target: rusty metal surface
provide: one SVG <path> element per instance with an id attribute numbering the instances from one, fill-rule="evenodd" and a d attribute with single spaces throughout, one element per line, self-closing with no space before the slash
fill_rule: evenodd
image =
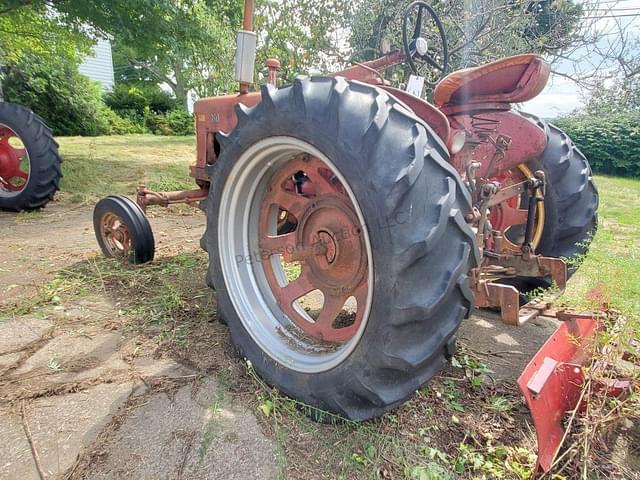
<path id="1" fill-rule="evenodd" d="M 445 77 L 436 87 L 434 95 L 434 103 L 439 106 L 493 102 L 516 103 L 524 102 L 538 95 L 546 85 L 550 72 L 550 66 L 539 56 L 532 54 L 525 54 L 504 58 L 491 63 L 454 72 Z"/>
<path id="2" fill-rule="evenodd" d="M 350 200 L 341 184 L 324 162 L 319 159 L 303 154 L 285 163 L 274 175 L 266 192 L 260 214 L 259 243 L 266 279 L 279 306 L 290 319 L 307 334 L 320 340 L 339 343 L 346 342 L 354 336 L 362 322 L 368 291 L 368 261 L 360 225 Z M 322 309 L 315 320 L 302 313 L 295 301 L 316 290 L 322 291 L 323 299 Z M 273 262 L 278 260 L 279 255 L 285 263 L 299 262 L 300 274 L 284 286 L 279 281 Z M 342 310 L 349 297 L 354 297 L 357 305 L 354 317 L 343 322 L 340 317 Z M 295 226 L 283 232 L 273 229 L 282 213 L 286 212 L 289 222 L 295 220 Z"/>
<path id="3" fill-rule="evenodd" d="M 205 171 L 206 165 L 215 162 L 217 156 L 215 135 L 220 132 L 228 133 L 237 125 L 237 117 L 235 111 L 235 106 L 240 103 L 248 107 L 254 106 L 262 100 L 259 92 L 252 92 L 244 95 L 230 95 L 204 98 L 195 102 L 194 111 L 196 122 L 197 155 L 195 168 L 193 172 L 204 177 L 196 176 L 199 180 L 209 181 Z"/>
<path id="4" fill-rule="evenodd" d="M 518 384 L 530 409 L 536 431 L 538 450 L 538 469 L 546 473 L 550 470 L 565 438 L 564 416 L 575 410 L 584 411 L 588 399 L 581 400 L 585 377 L 585 367 L 591 363 L 591 355 L 598 351 L 594 345 L 596 335 L 604 326 L 594 314 L 577 314 L 559 311 L 558 318 L 565 320 L 531 360 L 518 379 Z M 603 380 L 592 380 L 592 394 L 623 398 L 631 388 L 630 380 L 608 378 Z M 612 347 L 605 345 L 604 350 Z"/>
<path id="5" fill-rule="evenodd" d="M 104 243 L 111 252 L 115 258 L 124 258 L 128 257 L 132 247 L 131 235 L 127 226 L 122 219 L 113 213 L 109 212 L 100 217 L 98 234 L 102 237 Z"/>
<path id="6" fill-rule="evenodd" d="M 385 69 L 398 64 L 405 60 L 405 54 L 403 50 L 398 49 L 387 54 L 380 58 L 370 61 L 356 64 L 341 71 L 330 74 L 330 76 L 340 76 L 350 80 L 355 80 L 375 85 L 384 85 L 385 81 L 379 72 Z"/>
<path id="7" fill-rule="evenodd" d="M 401 102 L 407 105 L 416 115 L 427 123 L 443 141 L 447 145 L 449 144 L 451 131 L 449 121 L 443 113 L 431 104 L 402 90 L 388 86 L 383 86 L 382 88 L 394 96 Z"/>
<path id="8" fill-rule="evenodd" d="M 196 207 L 197 203 L 207 198 L 209 192 L 208 188 L 202 188 L 193 190 L 162 192 L 157 192 L 147 189 L 144 185 L 140 185 L 137 190 L 136 202 L 145 213 L 148 206 L 157 205 L 165 207 L 171 204 L 178 204 L 183 203 Z"/>

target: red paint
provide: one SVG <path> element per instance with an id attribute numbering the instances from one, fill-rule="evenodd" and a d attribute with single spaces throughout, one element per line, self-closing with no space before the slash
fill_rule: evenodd
<path id="1" fill-rule="evenodd" d="M 439 106 L 452 105 L 463 105 L 492 102 L 517 103 L 524 102 L 533 98 L 539 94 L 547 83 L 550 71 L 550 66 L 537 55 L 529 54 L 509 57 L 487 64 L 454 72 L 443 79 L 436 87 L 434 95 L 434 103 Z"/>
<path id="2" fill-rule="evenodd" d="M 480 112 L 453 115 L 449 117 L 452 128 L 466 130 L 469 134 L 468 147 L 452 157 L 451 162 L 460 173 L 465 172 L 465 166 L 470 162 L 478 162 L 482 165 L 477 174 L 481 177 L 488 178 L 496 176 L 521 164 L 539 158 L 546 146 L 546 136 L 543 130 L 522 116 L 510 111 L 484 111 Z M 495 143 L 501 137 L 510 139 L 510 144 L 504 153 L 504 157 L 498 159 L 491 165 L 496 150 Z M 474 149 L 472 143 L 477 144 Z"/>
<path id="3" fill-rule="evenodd" d="M 360 225 L 351 202 L 342 185 L 320 159 L 303 154 L 284 164 L 273 176 L 264 198 L 260 214 L 259 240 L 260 256 L 266 279 L 280 308 L 305 334 L 323 341 L 342 343 L 347 341 L 355 335 L 363 319 L 368 291 L 368 262 Z M 316 319 L 312 321 L 295 306 L 296 300 L 315 290 L 322 291 L 324 302 Z M 281 255 L 285 262 L 300 262 L 300 275 L 282 287 L 271 260 L 274 255 Z M 287 219 L 296 219 L 295 228 L 273 232 L 273 216 L 283 211 L 287 212 Z M 340 324 L 341 310 L 350 296 L 356 298 L 357 308 L 351 324 Z M 305 178 L 298 189 L 292 179 L 299 172 L 304 172 Z"/>
<path id="4" fill-rule="evenodd" d="M 21 164 L 22 160 L 27 154 L 25 148 L 16 148 L 10 144 L 11 138 L 20 138 L 9 128 L 0 128 L 0 188 L 13 192 L 19 192 L 24 189 L 28 181 L 29 173 L 22 170 Z"/>
<path id="5" fill-rule="evenodd" d="M 196 121 L 197 153 L 196 165 L 191 174 L 198 180 L 205 181 L 209 180 L 204 169 L 206 165 L 214 162 L 217 157 L 215 141 L 215 134 L 219 132 L 229 133 L 237 125 L 237 117 L 235 111 L 235 106 L 240 103 L 248 107 L 254 106 L 260 102 L 261 96 L 259 92 L 252 92 L 247 94 L 210 97 L 199 100 L 194 104 L 194 112 Z"/>

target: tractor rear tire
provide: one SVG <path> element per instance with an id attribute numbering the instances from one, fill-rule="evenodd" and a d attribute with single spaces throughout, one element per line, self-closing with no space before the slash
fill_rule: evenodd
<path id="1" fill-rule="evenodd" d="M 446 150 L 432 130 L 384 91 L 366 84 L 350 83 L 341 78 L 314 78 L 295 81 L 293 85 L 278 90 L 262 87 L 262 102 L 253 108 L 237 107 L 238 125 L 227 138 L 221 137 L 222 154 L 209 169 L 212 184 L 206 206 L 207 228 L 203 241 L 209 256 L 208 282 L 217 292 L 218 312 L 228 324 L 236 349 L 268 384 L 309 406 L 354 420 L 366 420 L 401 404 L 443 367 L 455 348 L 455 332 L 473 307 L 473 296 L 468 284 L 468 272 L 477 265 L 478 256 L 473 233 L 463 218 L 472 209 L 469 194 L 455 170 L 449 165 Z M 345 342 L 329 343 L 297 335 L 297 327 L 275 302 L 273 292 L 263 289 L 264 259 L 253 254 L 255 207 L 271 188 L 262 186 L 261 174 L 268 178 L 275 164 L 290 161 L 293 152 L 278 150 L 280 144 L 301 149 L 299 155 L 321 156 L 344 187 L 357 212 L 368 255 L 367 311 L 357 334 Z"/>
<path id="2" fill-rule="evenodd" d="M 34 210 L 42 207 L 52 200 L 55 193 L 59 188 L 59 182 L 62 177 L 61 166 L 61 159 L 58 152 L 58 145 L 54 139 L 51 131 L 40 117 L 27 108 L 7 102 L 0 102 L 0 126 L 8 127 L 21 141 L 27 154 L 29 163 L 29 177 L 22 190 L 15 192 L 7 192 L 0 187 L 0 209 L 13 211 Z"/>
<path id="3" fill-rule="evenodd" d="M 571 259 L 567 274 L 570 278 L 574 274 L 581 260 L 588 250 L 591 241 L 596 232 L 598 223 L 597 212 L 599 201 L 598 191 L 594 183 L 591 169 L 588 161 L 584 155 L 574 144 L 567 134 L 554 125 L 531 115 L 524 115 L 544 130 L 547 136 L 547 146 L 539 160 L 527 163 L 528 168 L 533 171 L 542 170 L 546 174 L 545 217 L 543 234 L 535 252 L 544 256 Z M 520 277 L 504 282 L 515 286 L 525 295 L 536 289 L 551 287 L 551 280 L 547 278 L 533 278 Z"/>

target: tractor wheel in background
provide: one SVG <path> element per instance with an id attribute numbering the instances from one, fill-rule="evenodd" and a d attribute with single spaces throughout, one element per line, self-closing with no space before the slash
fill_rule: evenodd
<path id="1" fill-rule="evenodd" d="M 99 201 L 95 207 L 93 217 L 94 229 L 99 246 L 106 257 L 120 259 L 132 264 L 141 264 L 153 260 L 155 245 L 152 230 L 147 218 L 139 206 L 127 197 L 121 196 L 109 196 Z"/>
<path id="2" fill-rule="evenodd" d="M 252 109 L 236 107 L 239 123 L 228 138 L 221 138 L 222 154 L 209 171 L 212 183 L 206 209 L 207 225 L 204 240 L 210 261 L 208 281 L 217 292 L 218 312 L 228 324 L 235 346 L 260 376 L 286 394 L 310 406 L 355 420 L 372 418 L 402 403 L 441 369 L 455 348 L 455 333 L 462 319 L 470 312 L 473 300 L 466 273 L 478 263 L 473 233 L 463 219 L 470 208 L 470 196 L 447 160 L 446 151 L 434 132 L 381 89 L 336 78 L 297 79 L 293 85 L 279 90 L 262 89 L 262 102 Z M 285 210 L 290 215 L 287 228 L 279 227 Z"/>
<path id="3" fill-rule="evenodd" d="M 61 161 L 58 151 L 58 145 L 53 138 L 52 132 L 44 123 L 42 119 L 29 109 L 7 102 L 0 102 L 0 209 L 17 211 L 32 210 L 42 207 L 53 198 L 59 187 L 59 181 L 62 176 L 61 169 Z"/>
<path id="4" fill-rule="evenodd" d="M 586 253 L 597 228 L 597 212 L 599 201 L 598 192 L 593 181 L 592 172 L 588 161 L 584 155 L 573 143 L 566 133 L 554 125 L 543 121 L 531 115 L 524 115 L 547 133 L 547 145 L 540 159 L 526 164 L 529 170 L 534 172 L 538 170 L 544 171 L 546 176 L 546 193 L 544 203 L 544 227 L 536 249 L 536 253 L 550 257 L 573 259 L 576 263 L 569 264 L 568 273 L 569 277 L 575 273 L 580 258 Z M 551 286 L 550 278 L 536 278 L 518 277 L 504 282 L 515 286 L 524 294 L 538 288 L 547 288 Z"/>

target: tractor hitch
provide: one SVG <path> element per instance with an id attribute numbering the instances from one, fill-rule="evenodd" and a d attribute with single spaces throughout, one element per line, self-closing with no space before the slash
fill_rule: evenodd
<path id="1" fill-rule="evenodd" d="M 137 190 L 136 202 L 145 213 L 148 206 L 158 205 L 166 207 L 172 204 L 177 204 L 184 203 L 197 208 L 197 203 L 206 199 L 209 191 L 208 188 L 203 188 L 191 190 L 181 191 L 158 192 L 147 189 L 144 185 L 140 185 Z"/>

